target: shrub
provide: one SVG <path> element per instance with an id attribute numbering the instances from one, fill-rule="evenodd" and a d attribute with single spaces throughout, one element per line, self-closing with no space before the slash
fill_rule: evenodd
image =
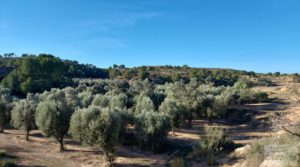
<path id="1" fill-rule="evenodd" d="M 75 139 L 85 144 L 92 146 L 96 146 L 100 147 L 103 151 L 105 156 L 104 155 L 105 160 L 108 164 L 112 164 L 114 160 L 115 156 L 115 145 L 118 143 L 119 133 L 121 125 L 121 119 L 118 113 L 110 110 L 108 108 L 102 109 L 99 107 L 93 106 L 84 109 L 80 109 L 76 111 L 73 115 L 71 120 L 70 133 L 73 137 Z"/>
<path id="2" fill-rule="evenodd" d="M 256 102 L 261 102 L 259 103 L 264 102 L 268 100 L 268 94 L 264 92 L 258 92 L 254 94 L 254 97 Z"/>
<path id="3" fill-rule="evenodd" d="M 202 156 L 206 156 L 208 165 L 215 165 L 214 155 L 221 152 L 224 148 L 224 146 L 229 145 L 227 144 L 232 143 L 225 134 L 224 129 L 219 127 L 205 125 L 204 128 L 204 138 L 200 138 L 196 150 L 196 154 L 200 154 Z"/>
<path id="4" fill-rule="evenodd" d="M 135 129 L 137 132 L 137 137 L 139 144 L 140 148 L 148 148 L 152 150 L 153 151 L 159 151 L 160 148 L 166 143 L 168 132 L 170 131 L 171 127 L 169 118 L 164 115 L 164 114 L 152 111 L 147 111 L 149 112 L 143 112 L 140 114 L 136 116 L 135 123 Z"/>

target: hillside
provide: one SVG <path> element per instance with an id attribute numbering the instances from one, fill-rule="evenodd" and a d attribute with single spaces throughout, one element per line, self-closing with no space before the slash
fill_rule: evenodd
<path id="1" fill-rule="evenodd" d="M 275 149 L 284 144 L 290 146 L 298 143 L 298 138 L 293 133 L 298 134 L 294 128 L 298 123 L 297 115 L 300 94 L 299 75 L 263 74 L 227 69 L 200 68 L 164 66 L 147 66 L 127 68 L 123 65 L 114 65 L 107 69 L 101 69 L 91 65 L 83 65 L 75 61 L 63 60 L 52 55 L 42 54 L 37 56 L 33 55 L 25 55 L 17 58 L 1 59 L 8 64 L 2 66 L 3 74 L 13 69 L 1 82 L 0 93 L 0 141 L 0 153 L 0 162 L 8 163 L 12 161 L 19 166 L 96 166 L 104 165 L 115 166 L 200 166 L 258 166 L 263 164 L 267 166 L 273 163 L 266 158 L 259 158 L 265 153 L 264 149 L 268 142 L 277 142 L 277 145 L 269 145 Z M 295 160 L 287 160 L 288 163 L 296 164 Z M 294 150 L 285 150 L 293 156 Z M 270 157 L 275 155 L 270 151 Z"/>
<path id="2" fill-rule="evenodd" d="M 240 114 L 236 113 L 229 118 L 233 121 L 228 121 L 228 119 L 213 119 L 214 126 L 222 127 L 227 129 L 226 133 L 231 137 L 236 144 L 247 145 L 254 143 L 259 139 L 265 137 L 282 135 L 283 131 L 279 129 L 272 129 L 272 125 L 285 125 L 286 123 L 293 124 L 298 122 L 297 115 L 299 115 L 298 95 L 296 92 L 291 93 L 292 88 L 299 89 L 299 83 L 290 82 L 288 77 L 274 78 L 272 80 L 276 86 L 262 86 L 254 87 L 254 89 L 268 93 L 272 101 L 256 104 L 241 105 L 237 109 L 244 112 Z M 31 142 L 26 142 L 21 130 L 8 129 L 5 134 L 0 134 L 1 143 L 0 148 L 5 149 L 9 155 L 16 158 L 17 165 L 26 166 L 35 166 L 39 165 L 46 166 L 91 166 L 98 166 L 103 163 L 102 159 L 103 153 L 96 148 L 83 147 L 69 138 L 65 141 L 67 151 L 62 153 L 57 152 L 56 141 L 43 137 L 39 130 L 31 131 Z M 118 147 L 116 153 L 118 157 L 116 161 L 117 166 L 163 166 L 171 160 L 175 158 L 179 155 L 185 155 L 184 159 L 188 162 L 189 166 L 199 167 L 200 166 L 206 166 L 206 163 L 201 160 L 202 158 L 191 159 L 189 154 L 184 153 L 181 147 L 188 143 L 192 144 L 196 144 L 203 132 L 202 127 L 207 123 L 207 119 L 198 119 L 193 121 L 193 128 L 180 127 L 175 130 L 176 136 L 169 133 L 168 137 L 170 141 L 183 145 L 173 149 L 165 153 L 155 154 L 147 151 L 143 151 L 129 147 Z M 243 153 L 241 153 L 238 148 L 233 154 L 223 153 L 216 157 L 219 166 L 233 166 L 237 167 L 248 166 L 244 161 Z M 269 161 L 264 161 L 265 167 L 273 164 Z"/>

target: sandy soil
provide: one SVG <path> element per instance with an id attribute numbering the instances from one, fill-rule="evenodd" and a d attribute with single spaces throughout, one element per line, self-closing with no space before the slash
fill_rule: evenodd
<path id="1" fill-rule="evenodd" d="M 94 148 L 80 146 L 79 144 L 69 139 L 66 140 L 66 147 L 67 151 L 63 152 L 59 152 L 57 143 L 53 139 L 45 138 L 41 135 L 39 131 L 34 131 L 31 133 L 30 142 L 25 141 L 25 138 L 23 132 L 19 130 L 15 130 L 5 130 L 5 134 L 0 134 L 0 148 L 5 149 L 10 156 L 15 157 L 14 161 L 16 161 L 18 165 L 26 167 L 35 167 L 39 166 L 56 167 L 88 167 L 101 166 L 103 163 L 103 157 L 102 152 Z M 124 148 L 119 148 L 117 153 L 118 157 L 116 161 L 118 166 L 132 167 L 153 166 L 163 166 L 166 162 L 162 159 L 166 159 L 161 155 L 154 155 L 150 153 L 144 152 L 140 152 L 136 150 L 132 150 Z"/>

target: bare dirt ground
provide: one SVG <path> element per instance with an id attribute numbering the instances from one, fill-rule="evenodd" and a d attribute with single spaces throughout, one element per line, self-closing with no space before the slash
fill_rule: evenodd
<path id="1" fill-rule="evenodd" d="M 30 142 L 25 141 L 24 135 L 21 130 L 5 130 L 5 134 L 0 134 L 0 148 L 5 149 L 10 156 L 16 157 L 15 161 L 18 165 L 22 166 L 31 167 L 46 166 L 55 167 L 86 167 L 101 166 L 103 163 L 103 157 L 101 151 L 93 148 L 81 146 L 71 140 L 66 140 L 66 147 L 67 151 L 63 152 L 59 152 L 57 143 L 51 139 L 42 137 L 39 131 L 35 131 L 31 133 Z M 117 166 L 133 167 L 135 166 L 139 167 L 146 166 L 163 166 L 165 157 L 161 155 L 156 155 L 149 153 L 145 152 L 141 152 L 124 148 L 118 148 Z"/>
<path id="2" fill-rule="evenodd" d="M 247 144 L 262 137 L 274 134 L 274 129 L 268 128 L 272 125 L 280 124 L 280 125 L 296 123 L 300 115 L 300 104 L 299 106 L 300 96 L 300 84 L 288 82 L 279 79 L 274 81 L 278 86 L 266 87 L 256 87 L 255 89 L 267 92 L 274 100 L 269 103 L 253 104 L 244 106 L 240 106 L 239 110 L 243 110 L 243 115 L 252 119 L 250 121 L 236 120 L 234 123 L 224 119 L 213 120 L 215 125 L 222 126 L 227 129 L 227 134 L 233 139 L 235 143 Z M 0 134 L 0 148 L 6 150 L 9 155 L 13 156 L 16 163 L 21 166 L 28 167 L 41 166 L 60 167 L 86 167 L 101 166 L 103 163 L 102 151 L 93 148 L 81 146 L 77 143 L 69 139 L 66 140 L 66 148 L 68 151 L 62 153 L 58 152 L 58 144 L 53 140 L 48 138 L 44 138 L 39 131 L 32 131 L 31 142 L 26 142 L 23 131 L 13 129 L 5 130 L 5 134 Z M 176 154 L 176 149 L 172 153 L 158 154 L 152 154 L 152 153 L 124 147 L 119 147 L 117 153 L 118 158 L 116 159 L 117 166 L 133 167 L 154 166 L 158 167 L 163 166 Z M 194 144 L 198 140 L 201 135 L 201 130 L 204 124 L 209 122 L 206 120 L 195 120 L 193 123 L 193 128 L 184 128 L 176 129 L 176 137 L 170 134 L 169 137 L 171 140 Z M 222 161 L 229 166 L 234 166 L 238 161 L 232 161 L 225 157 Z M 205 166 L 203 162 L 195 162 L 192 166 L 198 167 Z"/>

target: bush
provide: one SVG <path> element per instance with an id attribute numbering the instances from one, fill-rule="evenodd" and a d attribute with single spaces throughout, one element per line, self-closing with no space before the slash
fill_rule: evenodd
<path id="1" fill-rule="evenodd" d="M 258 92 L 254 94 L 254 98 L 257 99 L 254 101 L 261 103 L 262 102 L 266 102 L 268 99 L 268 94 L 264 92 Z"/>
<path id="2" fill-rule="evenodd" d="M 164 114 L 152 111 L 147 111 L 149 112 L 143 112 L 140 114 L 136 116 L 135 123 L 135 129 L 137 132 L 137 137 L 139 144 L 140 148 L 148 148 L 153 151 L 160 151 L 161 147 L 165 144 L 167 140 L 167 136 L 171 128 L 170 122 L 169 118 L 164 115 Z"/>
<path id="3" fill-rule="evenodd" d="M 224 150 L 224 146 L 231 145 L 232 141 L 226 136 L 223 128 L 212 126 L 205 125 L 204 128 L 204 138 L 200 138 L 196 150 L 196 154 L 200 154 L 202 156 L 206 156 L 208 165 L 215 165 L 214 155 L 219 153 Z"/>

